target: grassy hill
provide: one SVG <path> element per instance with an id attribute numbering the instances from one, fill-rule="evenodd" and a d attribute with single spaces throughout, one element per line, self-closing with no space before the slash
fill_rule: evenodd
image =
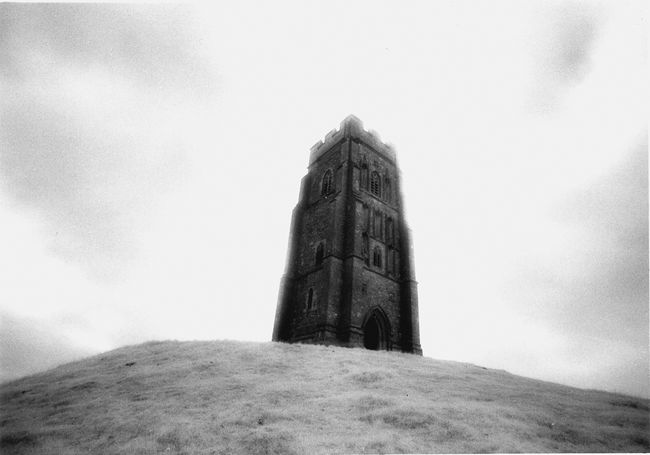
<path id="1" fill-rule="evenodd" d="M 404 354 L 318 346 L 232 342 L 172 342 L 167 341 L 126 347 L 1 385 L 0 450 L 3 454 L 18 453 L 256 453 L 511 452 L 601 452 L 606 451 L 641 452 L 650 450 L 649 400 L 596 391 L 577 389 L 456 362 L 441 361 Z"/>

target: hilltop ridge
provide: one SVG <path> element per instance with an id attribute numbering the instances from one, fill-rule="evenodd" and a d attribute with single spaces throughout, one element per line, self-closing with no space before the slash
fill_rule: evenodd
<path id="1" fill-rule="evenodd" d="M 604 392 L 579 389 L 531 379 L 469 364 L 429 359 L 407 354 L 309 345 L 220 341 L 208 342 L 163 341 L 125 347 L 0 385 L 0 450 L 4 453 L 324 453 L 540 452 L 649 452 L 649 400 Z"/>

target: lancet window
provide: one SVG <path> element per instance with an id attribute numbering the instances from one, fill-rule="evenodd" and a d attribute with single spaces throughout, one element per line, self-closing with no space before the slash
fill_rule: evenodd
<path id="1" fill-rule="evenodd" d="M 371 193 L 377 196 L 381 196 L 381 182 L 379 174 L 375 171 L 373 171 L 371 175 L 370 184 L 370 189 Z"/>
<path id="2" fill-rule="evenodd" d="M 322 242 L 320 243 L 319 243 L 316 249 L 315 258 L 315 264 L 318 265 L 322 264 L 324 256 L 324 247 Z"/>
<path id="3" fill-rule="evenodd" d="M 332 174 L 331 170 L 327 170 L 324 175 L 322 181 L 321 191 L 321 195 L 324 196 L 330 194 L 332 191 Z"/>
<path id="4" fill-rule="evenodd" d="M 380 268 L 382 267 L 382 252 L 380 247 L 376 245 L 373 251 L 373 265 Z"/>

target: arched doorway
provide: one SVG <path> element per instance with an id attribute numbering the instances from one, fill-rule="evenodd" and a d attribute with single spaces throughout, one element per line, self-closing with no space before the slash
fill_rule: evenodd
<path id="1" fill-rule="evenodd" d="M 378 350 L 380 345 L 380 338 L 381 334 L 379 325 L 377 320 L 375 317 L 371 317 L 366 323 L 364 330 L 364 347 L 371 350 Z"/>
<path id="2" fill-rule="evenodd" d="M 363 326 L 363 341 L 365 349 L 376 350 L 390 350 L 390 326 L 384 313 L 379 308 L 375 308 L 368 313 Z"/>

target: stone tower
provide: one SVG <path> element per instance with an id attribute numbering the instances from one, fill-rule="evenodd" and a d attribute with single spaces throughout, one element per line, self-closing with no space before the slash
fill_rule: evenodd
<path id="1" fill-rule="evenodd" d="M 364 130 L 361 121 L 352 115 L 342 122 L 339 130 L 333 130 L 312 147 L 307 174 L 302 179 L 299 200 L 293 212 L 285 273 L 281 282 L 273 334 L 273 341 L 313 343 L 363 347 L 376 350 L 399 350 L 422 355 L 419 338 L 417 284 L 415 280 L 410 232 L 405 221 L 400 184 L 400 174 L 393 149 L 380 141 L 376 134 Z"/>

